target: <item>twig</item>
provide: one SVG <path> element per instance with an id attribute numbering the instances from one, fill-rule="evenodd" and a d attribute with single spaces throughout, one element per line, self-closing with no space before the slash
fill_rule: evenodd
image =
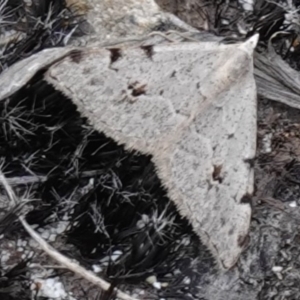
<path id="1" fill-rule="evenodd" d="M 24 216 L 19 217 L 20 221 L 26 230 L 29 234 L 40 246 L 46 253 L 56 261 L 67 268 L 83 278 L 96 285 L 102 289 L 106 291 L 110 288 L 110 284 L 104 280 L 95 275 L 91 272 L 85 269 L 78 264 L 71 261 L 71 260 L 60 253 L 52 247 L 45 241 L 43 239 L 38 233 L 34 231 L 26 221 Z M 125 300 L 139 300 L 132 297 L 116 289 L 116 294 L 120 299 Z"/>
<path id="2" fill-rule="evenodd" d="M 40 175 L 35 175 L 29 176 L 31 175 L 27 176 L 23 176 L 11 177 L 6 178 L 6 180 L 9 186 L 27 185 L 32 184 L 37 184 L 46 182 L 49 178 L 48 176 Z M 90 171 L 84 171 L 80 174 L 80 178 L 84 178 L 96 176 L 102 174 L 102 172 L 98 170 L 92 170 Z M 1 186 L 3 181 L 0 173 L 0 186 Z M 77 176 L 75 175 L 71 175 L 70 178 L 74 178 Z"/>
<path id="3" fill-rule="evenodd" d="M 47 181 L 47 176 L 41 176 L 37 175 L 39 176 L 23 176 L 7 178 L 6 179 L 9 185 L 12 186 L 25 185 L 38 183 L 42 183 Z"/>

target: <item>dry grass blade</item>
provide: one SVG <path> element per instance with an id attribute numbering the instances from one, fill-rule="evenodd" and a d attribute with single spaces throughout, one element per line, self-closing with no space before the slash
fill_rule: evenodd
<path id="1" fill-rule="evenodd" d="M 255 66 L 254 73 L 256 81 L 258 92 L 259 95 L 267 99 L 283 103 L 292 107 L 299 109 L 300 107 L 300 99 L 299 95 L 300 91 L 299 87 L 300 79 L 299 72 L 293 69 L 276 53 L 271 44 L 269 44 L 268 52 L 264 53 L 260 53 L 256 52 L 254 62 Z"/>
<path id="2" fill-rule="evenodd" d="M 0 171 L 0 182 L 3 186 L 6 192 L 8 197 L 11 202 L 11 207 L 14 207 L 18 205 L 18 202 L 16 196 L 11 187 L 8 183 L 2 171 Z"/>

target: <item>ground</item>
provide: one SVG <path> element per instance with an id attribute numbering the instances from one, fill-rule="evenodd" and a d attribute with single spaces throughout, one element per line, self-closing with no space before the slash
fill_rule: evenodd
<path id="1" fill-rule="evenodd" d="M 37 200 L 28 205 L 28 222 L 55 248 L 116 285 L 121 289 L 141 299 L 203 299 L 208 300 L 299 299 L 300 269 L 299 261 L 300 241 L 299 230 L 300 204 L 300 114 L 298 110 L 262 98 L 258 98 L 258 116 L 257 157 L 250 162 L 255 167 L 255 192 L 251 200 L 253 212 L 248 244 L 237 266 L 225 273 L 219 271 L 209 253 L 200 243 L 186 220 L 182 220 L 170 202 L 156 175 L 149 157 L 127 152 L 108 138 L 94 131 L 76 112 L 70 101 L 43 83 L 40 78 L 35 78 L 28 87 L 1 104 L 0 153 L 6 176 L 21 199 Z M 88 282 L 75 276 L 48 258 L 27 235 L 20 225 L 11 211 L 9 202 L 2 191 L 1 203 L 0 242 L 1 248 L 0 299 L 83 299 L 110 299 Z M 151 0 L 142 3 L 135 1 L 127 2 L 127 10 L 118 2 L 117 11 L 110 10 L 111 1 L 91 1 L 90 5 L 98 8 L 91 11 L 91 22 L 96 31 L 88 38 L 77 39 L 71 42 L 95 43 L 97 38 L 102 40 L 126 36 L 130 28 L 131 35 L 144 33 L 154 29 L 168 29 L 172 24 L 165 24 L 162 17 L 157 18 L 157 8 Z M 167 221 L 162 234 L 154 230 L 167 207 L 167 214 L 162 218 Z M 154 247 L 143 238 L 148 234 L 156 242 Z M 156 1 L 169 11 L 176 12 L 166 8 L 167 1 Z M 145 248 L 138 252 L 136 245 L 145 244 Z M 103 19 L 97 19 L 98 13 L 103 11 Z M 147 14 L 156 16 L 149 21 Z M 219 31 L 229 32 L 228 26 Z M 194 20 L 204 23 L 200 19 L 190 16 Z M 127 15 L 128 10 L 134 18 Z"/>

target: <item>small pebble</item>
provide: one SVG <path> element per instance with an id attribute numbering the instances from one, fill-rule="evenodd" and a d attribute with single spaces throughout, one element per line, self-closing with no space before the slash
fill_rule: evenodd
<path id="1" fill-rule="evenodd" d="M 183 281 L 184 284 L 189 285 L 191 283 L 191 279 L 189 277 L 185 277 Z"/>
<path id="2" fill-rule="evenodd" d="M 278 266 L 274 266 L 273 265 L 272 270 L 274 273 L 278 273 L 282 272 L 283 268 L 284 267 Z"/>
<path id="3" fill-rule="evenodd" d="M 124 253 L 122 251 L 118 250 L 116 250 L 116 252 L 115 250 L 111 256 L 111 259 L 114 263 L 117 259 L 118 261 L 118 258 Z"/>
<path id="4" fill-rule="evenodd" d="M 97 265 L 93 265 L 92 268 L 94 273 L 98 273 L 102 272 L 102 270 L 101 266 Z"/>
<path id="5" fill-rule="evenodd" d="M 180 275 L 181 273 L 182 272 L 178 269 L 177 268 L 174 272 L 174 275 Z"/>
<path id="6" fill-rule="evenodd" d="M 56 234 L 51 234 L 49 238 L 49 240 L 50 242 L 54 242 L 56 239 Z"/>
<path id="7" fill-rule="evenodd" d="M 161 289 L 161 283 L 159 282 L 155 282 L 151 285 L 153 285 L 153 287 L 159 290 Z"/>
<path id="8" fill-rule="evenodd" d="M 41 234 L 41 237 L 46 240 L 50 237 L 50 232 L 48 230 L 44 230 Z"/>
<path id="9" fill-rule="evenodd" d="M 155 275 L 151 275 L 153 276 L 148 276 L 150 277 L 146 278 L 146 282 L 152 285 L 156 282 L 157 282 L 157 277 Z"/>

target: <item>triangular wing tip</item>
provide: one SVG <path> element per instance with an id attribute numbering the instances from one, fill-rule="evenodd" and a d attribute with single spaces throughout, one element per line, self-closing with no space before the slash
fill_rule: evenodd
<path id="1" fill-rule="evenodd" d="M 249 55 L 252 55 L 258 43 L 259 39 L 259 34 L 257 33 L 255 34 L 240 45 L 240 49 L 241 49 L 249 53 Z"/>

